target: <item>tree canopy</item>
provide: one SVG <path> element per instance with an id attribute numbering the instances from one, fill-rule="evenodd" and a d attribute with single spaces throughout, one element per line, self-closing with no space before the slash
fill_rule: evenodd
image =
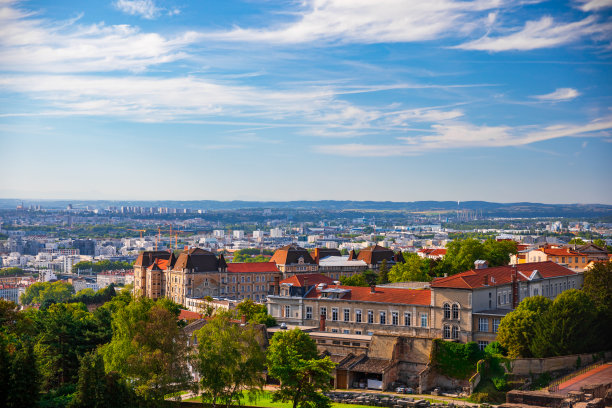
<path id="1" fill-rule="evenodd" d="M 267 357 L 268 374 L 280 381 L 280 388 L 273 395 L 273 401 L 291 402 L 294 408 L 330 408 L 330 399 L 319 392 L 330 390 L 331 373 L 335 365 L 327 356 L 319 359 L 316 345 L 309 335 L 296 328 L 289 331 L 277 332 L 271 339 Z"/>
<path id="2" fill-rule="evenodd" d="M 22 303 L 27 305 L 32 304 L 42 304 L 46 302 L 57 303 L 64 302 L 70 299 L 74 292 L 74 288 L 71 284 L 59 281 L 55 282 L 38 282 L 29 286 L 21 298 Z"/>
<path id="3" fill-rule="evenodd" d="M 221 405 L 229 406 L 244 399 L 244 392 L 255 394 L 261 391 L 265 382 L 261 374 L 265 367 L 265 354 L 258 341 L 258 335 L 251 324 L 244 327 L 232 322 L 226 315 L 219 315 L 209 320 L 199 331 L 195 332 L 194 340 L 197 339 L 197 352 L 194 359 L 194 366 L 200 377 L 199 384 L 203 402 L 208 402 L 214 407 Z"/>

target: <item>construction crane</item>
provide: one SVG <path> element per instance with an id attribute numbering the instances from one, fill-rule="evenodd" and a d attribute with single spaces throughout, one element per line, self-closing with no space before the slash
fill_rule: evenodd
<path id="1" fill-rule="evenodd" d="M 177 249 L 178 243 L 178 235 L 181 234 L 186 233 L 181 231 L 175 229 L 175 230 L 172 229 L 172 225 L 171 224 L 170 229 L 166 230 L 162 230 L 161 227 L 158 227 L 158 238 L 161 243 L 161 233 L 164 232 L 169 232 L 170 242 L 171 243 L 172 243 L 173 231 L 174 231 L 175 244 L 174 249 Z M 156 242 L 156 251 L 157 249 L 157 240 Z"/>
<path id="2" fill-rule="evenodd" d="M 144 238 L 143 237 L 143 232 L 147 232 L 146 231 L 145 229 L 129 229 L 127 230 L 134 231 L 139 231 L 140 233 L 140 239 Z"/>

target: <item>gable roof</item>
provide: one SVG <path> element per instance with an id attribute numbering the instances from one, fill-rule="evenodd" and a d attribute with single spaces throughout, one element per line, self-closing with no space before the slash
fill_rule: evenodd
<path id="1" fill-rule="evenodd" d="M 169 251 L 164 250 L 162 251 L 142 251 L 139 255 L 134 263 L 134 266 L 139 266 L 148 267 L 155 262 L 156 259 L 163 259 L 167 260 L 172 258 L 173 254 Z"/>
<path id="2" fill-rule="evenodd" d="M 305 249 L 294 244 L 290 244 L 282 247 L 276 250 L 274 254 L 270 260 L 278 265 L 297 264 L 300 257 L 303 257 L 304 264 L 316 264 L 309 252 Z"/>
<path id="3" fill-rule="evenodd" d="M 328 285 L 323 291 L 331 289 L 340 289 L 348 291 L 340 300 L 385 303 L 420 305 L 430 305 L 431 301 L 431 291 L 428 289 L 407 289 L 383 287 L 375 287 L 375 291 L 373 294 L 370 287 L 361 287 L 337 285 Z M 314 289 L 307 294 L 306 298 L 320 298 L 322 291 L 315 287 Z"/>
<path id="4" fill-rule="evenodd" d="M 317 285 L 320 283 L 324 283 L 329 285 L 334 283 L 334 280 L 324 275 L 315 273 L 309 274 L 298 274 L 280 281 L 281 284 L 290 284 L 296 287 L 304 287 L 306 283 L 310 286 L 313 285 Z"/>
<path id="5" fill-rule="evenodd" d="M 316 248 L 312 251 L 311 256 L 316 263 L 320 263 L 318 262 L 323 258 L 331 256 L 340 256 L 342 255 L 340 251 L 340 250 L 332 248 Z"/>
<path id="6" fill-rule="evenodd" d="M 363 260 L 369 265 L 379 264 L 384 258 L 388 261 L 394 261 L 395 254 L 392 249 L 386 248 L 378 245 L 374 245 L 360 250 L 357 256 L 357 260 Z"/>
<path id="7" fill-rule="evenodd" d="M 191 248 L 182 252 L 179 256 L 173 268 L 174 271 L 180 271 L 184 269 L 192 269 L 198 272 L 213 271 L 217 271 L 219 267 L 219 261 L 215 255 L 211 252 L 200 248 Z"/>
<path id="8" fill-rule="evenodd" d="M 512 274 L 517 267 L 517 281 L 526 281 L 538 278 L 538 273 L 541 278 L 550 278 L 564 276 L 575 276 L 579 274 L 550 260 L 545 262 L 538 262 L 519 264 L 515 266 L 500 266 L 468 271 L 447 277 L 434 279 L 431 284 L 431 288 L 443 288 L 474 289 L 508 284 L 512 282 Z M 485 277 L 487 281 L 485 285 Z"/>
<path id="9" fill-rule="evenodd" d="M 246 262 L 244 263 L 231 263 L 227 264 L 227 273 L 253 273 L 276 272 L 280 272 L 274 262 Z"/>

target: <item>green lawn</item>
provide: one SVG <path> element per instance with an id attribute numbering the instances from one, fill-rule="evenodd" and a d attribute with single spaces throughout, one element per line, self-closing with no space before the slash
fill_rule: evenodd
<path id="1" fill-rule="evenodd" d="M 257 401 L 251 402 L 246 398 L 242 401 L 244 405 L 259 407 L 276 408 L 291 408 L 292 404 L 288 402 L 287 403 L 275 402 L 271 402 L 271 393 L 267 392 L 260 396 Z M 336 403 L 332 403 L 332 408 L 373 408 L 369 406 L 348 404 Z M 197 397 L 186 400 L 189 401 L 199 402 L 201 401 L 200 397 Z"/>

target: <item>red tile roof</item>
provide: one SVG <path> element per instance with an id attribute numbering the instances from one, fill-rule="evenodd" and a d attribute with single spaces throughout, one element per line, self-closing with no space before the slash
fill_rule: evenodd
<path id="1" fill-rule="evenodd" d="M 509 284 L 512 280 L 513 266 L 500 266 L 468 271 L 447 277 L 434 279 L 430 286 L 433 288 L 449 288 L 470 289 Z M 551 261 L 520 264 L 516 265 L 518 272 L 517 277 L 518 281 L 527 281 L 529 277 L 536 269 L 543 278 L 548 278 L 564 276 L 575 276 L 577 273 L 565 267 Z M 486 276 L 488 285 L 483 282 Z"/>
<path id="2" fill-rule="evenodd" d="M 278 268 L 274 262 L 252 262 L 250 263 L 247 262 L 243 263 L 231 263 L 227 264 L 227 273 L 254 273 L 275 272 L 279 272 Z"/>
<path id="3" fill-rule="evenodd" d="M 343 296 L 340 300 L 347 300 L 368 302 L 404 304 L 419 305 L 430 305 L 431 301 L 431 290 L 389 288 L 385 287 L 375 287 L 375 293 L 371 293 L 371 287 L 360 287 L 336 285 L 329 285 L 324 289 L 347 289 L 351 291 Z M 321 292 L 317 287 L 305 296 L 308 298 L 320 298 Z"/>
<path id="4" fill-rule="evenodd" d="M 298 274 L 280 281 L 280 283 L 292 284 L 293 286 L 300 287 L 305 286 L 305 281 L 307 280 L 309 286 L 312 285 L 317 285 L 320 283 L 324 283 L 329 285 L 334 283 L 334 280 L 326 276 L 319 274 L 313 273 L 315 274 Z"/>
<path id="5" fill-rule="evenodd" d="M 185 310 L 181 309 L 178 318 L 180 320 L 185 320 L 187 321 L 192 320 L 196 320 L 201 319 L 203 315 L 202 315 L 198 313 L 187 310 Z"/>

